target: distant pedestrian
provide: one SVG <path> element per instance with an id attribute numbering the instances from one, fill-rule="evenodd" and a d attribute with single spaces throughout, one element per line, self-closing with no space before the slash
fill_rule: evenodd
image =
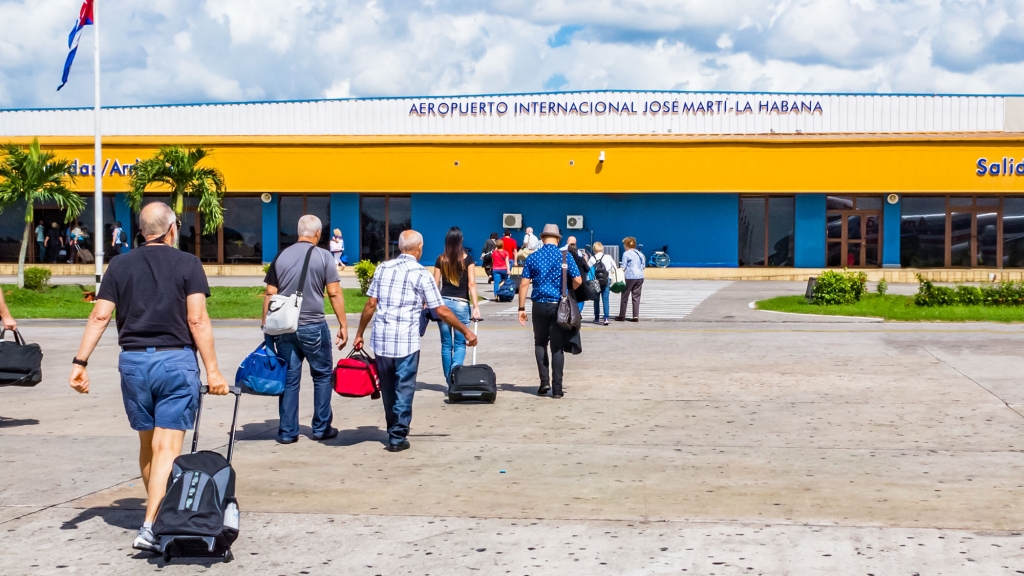
<path id="1" fill-rule="evenodd" d="M 594 277 L 598 281 L 601 288 L 601 292 L 598 298 L 594 300 L 594 310 L 595 316 L 594 323 L 598 324 L 602 323 L 601 310 L 600 308 L 603 301 L 603 325 L 607 326 L 609 323 L 609 300 L 611 284 L 609 280 L 610 275 L 610 271 L 616 267 L 614 259 L 609 255 L 604 253 L 604 245 L 600 242 L 594 242 L 593 247 L 594 254 L 589 258 L 588 263 L 594 272 Z"/>
<path id="2" fill-rule="evenodd" d="M 459 227 L 451 227 L 447 234 L 445 241 L 445 251 L 435 260 L 434 279 L 439 287 L 444 304 L 451 310 L 462 324 L 468 325 L 472 321 L 480 318 L 476 285 L 474 260 L 466 253 L 463 244 L 463 235 Z M 446 383 L 450 384 L 451 367 L 463 364 L 466 351 L 465 338 L 447 323 L 439 322 L 440 332 L 442 365 Z"/>
<path id="3" fill-rule="evenodd" d="M 45 261 L 45 235 L 46 231 L 43 220 L 39 220 L 35 228 L 35 232 L 37 248 L 36 262 L 41 263 Z"/>
<path id="4" fill-rule="evenodd" d="M 579 249 L 577 245 L 577 240 L 575 236 L 571 236 L 567 238 L 565 249 L 575 262 L 582 278 L 589 279 L 590 267 L 588 263 L 588 258 L 583 250 Z M 584 309 L 586 302 L 592 299 L 587 293 L 585 284 L 581 282 L 581 284 L 575 289 L 574 293 L 580 312 Z"/>
<path id="5" fill-rule="evenodd" d="M 60 256 L 60 252 L 65 249 L 65 243 L 64 236 L 60 230 L 57 222 L 52 222 L 45 239 L 44 244 L 47 250 L 47 260 L 56 264 Z"/>
<path id="6" fill-rule="evenodd" d="M 511 230 L 505 229 L 503 238 L 501 240 L 502 245 L 509 256 L 510 264 L 509 263 L 510 268 L 516 264 L 517 244 L 515 240 L 511 236 Z"/>
<path id="7" fill-rule="evenodd" d="M 196 351 L 203 357 L 210 394 L 221 395 L 229 393 L 228 383 L 219 370 L 214 345 L 213 331 L 206 307 L 209 290 L 207 279 L 199 259 L 193 255 L 172 249 L 179 232 L 174 212 L 166 204 L 155 202 L 144 207 L 139 217 L 141 232 L 147 240 L 142 248 L 111 262 L 104 277 L 72 368 L 69 385 L 80 393 L 90 393 L 90 382 L 86 369 L 90 357 L 116 310 L 118 342 L 122 349 L 118 361 L 124 405 L 131 427 L 139 433 L 139 465 L 148 496 L 144 523 L 133 543 L 133 548 L 154 552 L 158 550 L 158 543 L 152 532 L 152 525 L 166 490 L 174 459 L 180 455 L 185 432 L 194 426 L 201 383 Z"/>
<path id="8" fill-rule="evenodd" d="M 533 227 L 526 227 L 522 247 L 516 254 L 516 259 L 517 263 L 524 262 L 527 257 L 541 248 L 541 243 L 538 237 L 533 234 Z"/>
<path id="9" fill-rule="evenodd" d="M 419 323 L 424 306 L 434 310 L 438 317 L 464 336 L 467 347 L 476 346 L 477 338 L 444 303 L 438 287 L 428 271 L 418 263 L 423 251 L 423 237 L 417 232 L 408 229 L 399 236 L 399 256 L 378 265 L 367 294 L 369 298 L 363 310 L 354 343 L 355 349 L 361 349 L 364 342 L 363 335 L 372 318 L 373 322 L 370 345 L 376 357 L 376 362 L 389 437 L 387 449 L 392 452 L 399 452 L 410 447 L 408 440 L 420 353 Z"/>
<path id="10" fill-rule="evenodd" d="M 334 229 L 329 245 L 330 251 L 335 260 L 336 264 L 341 270 L 345 270 L 345 265 L 343 261 L 344 250 L 345 246 L 340 229 Z"/>
<path id="11" fill-rule="evenodd" d="M 325 318 L 323 296 L 326 290 L 340 328 L 334 341 L 340 350 L 348 341 L 348 328 L 343 294 L 335 260 L 328 251 L 318 247 L 323 231 L 321 220 L 313 215 L 304 215 L 299 219 L 297 227 L 298 241 L 280 252 L 271 265 L 264 280 L 267 286 L 264 302 L 263 319 L 265 324 L 270 299 L 274 294 L 291 295 L 301 291 L 302 301 L 297 331 L 266 337 L 268 346 L 286 361 L 288 367 L 284 394 L 279 397 L 279 429 L 276 437 L 277 443 L 288 444 L 297 442 L 299 433 L 299 396 L 303 361 L 308 361 L 314 389 L 311 439 L 319 441 L 328 440 L 338 436 L 338 429 L 333 427 L 331 375 L 334 367 L 331 346 L 331 333 Z M 309 263 L 305 283 L 300 286 L 301 273 L 307 258 Z"/>
<path id="12" fill-rule="evenodd" d="M 487 283 L 489 284 L 493 282 L 492 271 L 492 252 L 500 242 L 499 236 L 497 232 L 492 232 L 486 241 L 481 253 L 481 261 L 487 277 Z"/>
<path id="13" fill-rule="evenodd" d="M 524 265 L 519 294 L 518 319 L 524 327 L 528 319 L 525 302 L 532 281 L 533 323 L 535 354 L 540 380 L 537 395 L 545 396 L 550 389 L 553 398 L 563 398 L 564 348 L 567 334 L 557 323 L 558 302 L 562 294 L 563 266 L 571 285 L 567 290 L 573 290 L 583 284 L 575 259 L 565 257 L 558 247 L 561 237 L 558 225 L 546 224 L 540 236 L 543 245 L 539 250 L 528 257 Z M 550 358 L 548 351 L 550 344 Z"/>
<path id="14" fill-rule="evenodd" d="M 120 221 L 115 221 L 112 233 L 112 243 L 113 253 L 110 258 L 112 258 L 122 253 L 127 243 L 127 239 Z"/>
<path id="15" fill-rule="evenodd" d="M 511 264 L 512 257 L 511 253 L 506 250 L 503 243 L 498 242 L 495 248 L 491 253 L 491 260 L 493 283 L 493 292 L 495 295 L 495 301 L 497 301 L 497 294 L 501 284 L 510 274 L 512 263 Z"/>
<path id="16" fill-rule="evenodd" d="M 644 270 L 646 263 L 644 255 L 636 249 L 637 243 L 635 237 L 627 237 L 622 241 L 625 249 L 622 259 L 626 284 L 625 290 L 621 293 L 620 310 L 619 314 L 614 320 L 621 321 L 626 320 L 627 303 L 632 300 L 632 317 L 627 320 L 638 323 L 642 286 L 644 282 Z"/>
<path id="17" fill-rule="evenodd" d="M 81 247 L 81 243 L 84 239 L 84 233 L 82 227 L 82 223 L 78 222 L 76 226 L 71 229 L 69 235 L 69 239 L 67 251 L 68 260 L 66 261 L 70 264 L 75 262 L 77 254 Z"/>

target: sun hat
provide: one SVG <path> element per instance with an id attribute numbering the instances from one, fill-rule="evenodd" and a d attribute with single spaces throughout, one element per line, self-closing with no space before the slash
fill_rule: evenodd
<path id="1" fill-rule="evenodd" d="M 560 240 L 561 238 L 560 230 L 557 224 L 546 224 L 540 234 L 540 238 L 549 237 L 554 237 Z"/>

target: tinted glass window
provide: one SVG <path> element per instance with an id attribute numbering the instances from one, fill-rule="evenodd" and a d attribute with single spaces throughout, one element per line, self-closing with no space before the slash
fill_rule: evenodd
<path id="1" fill-rule="evenodd" d="M 901 205 L 901 267 L 943 267 L 945 259 L 945 197 L 914 197 L 904 196 Z"/>
<path id="2" fill-rule="evenodd" d="M 229 197 L 224 199 L 224 262 L 229 263 L 262 263 L 262 201 L 257 197 Z"/>
<path id="3" fill-rule="evenodd" d="M 745 266 L 764 265 L 765 235 L 764 225 L 765 205 L 765 197 L 741 197 L 739 207 L 739 266 Z"/>
<path id="4" fill-rule="evenodd" d="M 882 198 L 878 197 L 857 197 L 856 208 L 859 210 L 878 210 L 882 208 Z"/>
<path id="5" fill-rule="evenodd" d="M 768 197 L 768 264 L 772 266 L 793 266 L 795 213 L 795 199 L 791 197 Z"/>
<path id="6" fill-rule="evenodd" d="M 1004 199 L 1003 222 L 1003 253 L 1004 267 L 1024 268 L 1024 197 L 1008 197 Z"/>

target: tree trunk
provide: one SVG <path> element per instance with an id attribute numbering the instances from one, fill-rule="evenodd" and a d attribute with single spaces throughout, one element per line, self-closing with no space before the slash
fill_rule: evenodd
<path id="1" fill-rule="evenodd" d="M 19 258 L 17 280 L 17 284 L 18 288 L 24 288 L 24 277 L 27 248 L 30 237 L 31 224 L 32 224 L 31 220 L 26 220 L 20 251 Z M 31 211 L 31 205 L 29 209 Z"/>
<path id="2" fill-rule="evenodd" d="M 172 208 L 175 215 L 176 221 L 181 222 L 184 206 L 184 193 L 178 192 L 175 196 Z M 182 231 L 179 228 L 175 237 L 174 248 L 179 248 Z"/>

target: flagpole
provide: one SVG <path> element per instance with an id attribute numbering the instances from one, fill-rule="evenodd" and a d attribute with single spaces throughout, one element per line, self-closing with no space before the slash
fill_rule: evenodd
<path id="1" fill-rule="evenodd" d="M 96 290 L 98 295 L 103 272 L 105 233 L 103 227 L 103 205 L 102 186 L 104 167 L 102 156 L 101 103 L 100 78 L 100 20 L 98 14 L 98 7 L 101 0 L 94 0 L 93 5 L 94 49 L 94 118 L 95 122 L 94 161 L 93 173 L 95 182 L 94 201 L 95 228 L 92 236 L 94 248 Z"/>

